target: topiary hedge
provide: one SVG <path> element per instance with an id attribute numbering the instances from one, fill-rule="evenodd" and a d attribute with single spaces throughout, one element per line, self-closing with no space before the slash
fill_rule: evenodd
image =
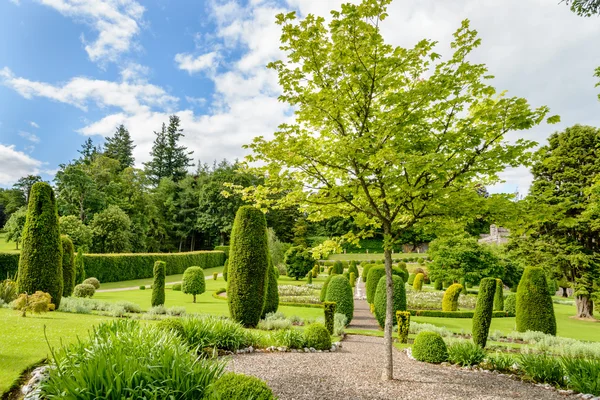
<path id="1" fill-rule="evenodd" d="M 440 291 L 438 290 L 443 290 L 443 284 L 442 279 L 438 279 L 434 281 L 434 289 Z"/>
<path id="2" fill-rule="evenodd" d="M 333 266 L 332 273 L 339 274 L 341 274 L 340 275 L 344 273 L 344 266 L 342 262 L 340 261 L 335 261 L 334 265 Z"/>
<path id="3" fill-rule="evenodd" d="M 333 276 L 335 276 L 336 275 L 331 275 L 327 277 L 322 287 L 320 294 L 320 301 L 323 302 L 324 302 L 326 298 L 327 290 L 329 284 Z"/>
<path id="4" fill-rule="evenodd" d="M 86 277 L 84 262 L 84 257 L 81 249 L 79 249 L 76 255 L 74 260 L 75 268 L 75 284 L 78 284 L 82 282 Z"/>
<path id="5" fill-rule="evenodd" d="M 414 279 L 413 284 L 413 289 L 417 291 L 422 291 L 422 288 L 424 280 L 424 274 L 422 273 L 417 273 Z"/>
<path id="6" fill-rule="evenodd" d="M 186 269 L 183 275 L 181 286 L 181 291 L 186 294 L 193 294 L 193 303 L 196 303 L 196 296 L 205 292 L 206 285 L 204 272 L 202 268 L 197 266 L 193 266 Z"/>
<path id="7" fill-rule="evenodd" d="M 410 318 L 411 314 L 407 311 L 396 311 L 396 317 L 398 329 L 398 339 L 400 343 L 407 343 L 408 339 L 409 332 L 410 326 Z"/>
<path id="8" fill-rule="evenodd" d="M 494 305 L 494 297 L 497 281 L 493 278 L 483 278 L 480 282 L 478 295 L 472 327 L 472 338 L 474 343 L 484 349 L 486 344 L 492 317 Z"/>
<path id="9" fill-rule="evenodd" d="M 452 284 L 445 292 L 442 301 L 442 311 L 458 311 L 458 300 L 461 293 L 463 289 L 462 285 L 458 284 Z"/>
<path id="10" fill-rule="evenodd" d="M 549 292 L 545 274 L 542 268 L 538 267 L 527 267 L 524 271 L 518 286 L 516 298 L 516 327 L 518 332 L 524 332 L 529 330 L 542 332 L 547 334 L 556 335 L 556 322 L 551 295 Z"/>
<path id="11" fill-rule="evenodd" d="M 417 274 L 412 273 L 410 274 L 409 275 L 409 279 L 408 277 L 407 283 L 412 286 L 414 282 L 416 275 Z"/>
<path id="12" fill-rule="evenodd" d="M 152 308 L 160 305 L 164 305 L 165 301 L 165 287 L 166 267 L 166 263 L 163 261 L 156 261 L 154 267 L 154 278 L 152 286 L 152 291 L 151 302 Z"/>
<path id="13" fill-rule="evenodd" d="M 275 398 L 271 390 L 265 382 L 255 377 L 229 372 L 221 376 L 213 385 L 213 389 L 216 396 L 214 396 L 220 400 L 236 400 L 241 399 L 264 400 L 274 400 Z"/>
<path id="14" fill-rule="evenodd" d="M 65 235 L 61 235 L 61 242 L 63 253 L 62 259 L 63 281 L 63 297 L 68 297 L 72 294 L 75 284 L 75 277 L 76 273 L 75 266 L 75 261 L 74 248 L 73 243 L 69 237 Z"/>
<path id="15" fill-rule="evenodd" d="M 267 284 L 267 288 L 261 318 L 263 318 L 269 313 L 273 313 L 277 311 L 279 304 L 278 284 L 276 268 L 272 264 L 269 258 L 269 267 Z"/>
<path id="16" fill-rule="evenodd" d="M 62 249 L 59 231 L 59 225 L 55 194 L 50 185 L 44 182 L 37 182 L 31 187 L 26 219 L 22 235 L 22 248 L 19 263 L 17 283 L 19 292 L 32 294 L 38 291 L 49 293 L 53 304 L 59 308 L 63 292 Z"/>
<path id="17" fill-rule="evenodd" d="M 327 292 L 325 300 L 328 302 L 336 302 L 336 308 L 335 313 L 344 314 L 347 318 L 347 324 L 349 324 L 353 318 L 354 306 L 353 292 L 349 282 L 344 276 L 338 275 L 334 275 L 328 285 Z"/>
<path id="18" fill-rule="evenodd" d="M 331 347 L 331 338 L 329 333 L 324 325 L 319 323 L 313 323 L 307 327 L 304 331 L 304 336 L 305 342 L 307 347 L 316 349 L 317 350 L 329 350 Z"/>
<path id="19" fill-rule="evenodd" d="M 372 264 L 364 264 L 363 267 L 362 278 L 363 282 L 366 282 L 368 277 L 368 273 L 370 269 L 371 268 L 375 265 Z"/>
<path id="20" fill-rule="evenodd" d="M 516 314 L 516 294 L 512 293 L 511 293 L 506 296 L 506 297 L 504 301 L 504 311 L 510 315 L 513 316 L 517 315 Z"/>
<path id="21" fill-rule="evenodd" d="M 375 315 L 379 325 L 383 328 L 385 324 L 387 300 L 386 285 L 386 276 L 382 276 L 379 281 L 376 290 L 374 301 Z M 392 274 L 393 288 L 393 306 L 392 310 L 394 316 L 398 311 L 405 311 L 407 306 L 406 299 L 405 282 L 398 276 Z"/>
<path id="22" fill-rule="evenodd" d="M 417 360 L 430 363 L 438 363 L 445 362 L 448 357 L 448 349 L 442 337 L 438 333 L 426 331 L 422 331 L 415 338 L 412 348 L 412 356 Z"/>
<path id="23" fill-rule="evenodd" d="M 88 276 L 95 276 L 103 282 L 113 282 L 138 279 L 149 278 L 153 276 L 153 266 L 156 261 L 165 261 L 167 265 L 166 270 L 166 275 L 182 274 L 188 268 L 192 266 L 198 266 L 204 269 L 213 268 L 223 265 L 225 256 L 223 252 L 219 251 L 196 251 L 198 252 L 174 253 L 140 253 L 130 254 L 126 253 L 120 254 L 84 254 L 85 269 Z"/>
<path id="24" fill-rule="evenodd" d="M 368 274 L 366 285 L 366 294 L 368 304 L 373 304 L 376 291 L 380 278 L 385 275 L 385 267 L 377 265 L 369 269 Z"/>
<path id="25" fill-rule="evenodd" d="M 493 310 L 496 311 L 503 311 L 504 309 L 503 283 L 501 279 L 496 279 L 495 296 L 494 294 Z"/>
<path id="26" fill-rule="evenodd" d="M 256 326 L 262 314 L 267 283 L 268 275 L 269 256 L 267 242 L 267 232 L 265 216 L 259 209 L 251 206 L 243 206 L 238 209 L 234 222 L 231 234 L 227 292 L 229 309 L 231 318 L 247 327 L 252 327 Z"/>
<path id="27" fill-rule="evenodd" d="M 226 261 L 229 257 L 229 253 L 230 247 L 228 246 L 215 246 L 214 249 L 214 251 L 222 251 L 225 255 L 225 259 Z"/>
<path id="28" fill-rule="evenodd" d="M 358 278 L 359 276 L 359 272 L 357 266 L 356 261 L 352 260 L 349 265 L 348 270 L 349 273 L 355 272 L 355 277 Z"/>
<path id="29" fill-rule="evenodd" d="M 333 334 L 334 328 L 334 318 L 335 314 L 336 304 L 335 302 L 329 302 L 327 301 L 323 303 L 324 309 L 325 326 L 330 335 Z"/>

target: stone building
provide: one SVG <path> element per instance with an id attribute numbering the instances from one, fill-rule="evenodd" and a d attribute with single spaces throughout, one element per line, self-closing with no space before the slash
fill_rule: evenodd
<path id="1" fill-rule="evenodd" d="M 490 234 L 481 234 L 480 236 L 479 243 L 496 244 L 500 244 L 507 243 L 510 232 L 508 229 L 499 227 L 493 223 L 490 227 Z"/>

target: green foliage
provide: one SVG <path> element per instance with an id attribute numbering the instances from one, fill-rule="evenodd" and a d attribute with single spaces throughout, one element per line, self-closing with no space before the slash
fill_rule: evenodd
<path id="1" fill-rule="evenodd" d="M 418 316 L 426 317 L 447 318 L 457 318 L 472 319 L 476 313 L 473 311 L 450 311 L 428 310 L 410 310 L 411 315 Z M 492 314 L 492 318 L 500 318 L 508 316 L 506 312 L 502 311 L 494 311 Z"/>
<path id="2" fill-rule="evenodd" d="M 489 354 L 486 359 L 482 367 L 489 370 L 493 370 L 504 373 L 512 371 L 512 367 L 516 362 L 515 358 L 512 355 L 504 353 L 497 353 L 495 354 Z"/>
<path id="3" fill-rule="evenodd" d="M 465 278 L 461 278 L 459 281 L 459 282 L 463 288 L 461 292 L 461 294 L 462 294 L 466 295 L 467 293 L 466 281 Z"/>
<path id="4" fill-rule="evenodd" d="M 75 265 L 75 259 L 73 243 L 69 237 L 65 235 L 61 235 L 62 252 L 63 256 L 62 259 L 63 281 L 63 296 L 68 298 L 72 294 L 75 283 L 76 274 Z"/>
<path id="5" fill-rule="evenodd" d="M 22 316 L 25 317 L 27 312 L 32 312 L 36 314 L 44 313 L 50 310 L 51 304 L 51 296 L 47 293 L 40 291 L 36 291 L 35 293 L 30 295 L 26 293 L 21 293 L 17 298 L 12 304 L 13 308 L 22 312 Z"/>
<path id="6" fill-rule="evenodd" d="M 214 250 L 217 251 L 223 251 L 225 254 L 225 260 L 227 260 L 229 255 L 229 246 L 214 246 Z"/>
<path id="7" fill-rule="evenodd" d="M 527 378 L 539 383 L 547 383 L 559 386 L 564 386 L 564 371 L 560 359 L 544 354 L 522 354 L 519 356 L 518 363 L 522 371 Z"/>
<path id="8" fill-rule="evenodd" d="M 174 291 L 182 291 L 182 284 L 180 283 L 176 283 L 172 285 L 171 288 Z"/>
<path id="9" fill-rule="evenodd" d="M 19 266 L 19 262 L 20 254 L 15 252 L 16 253 L 0 253 L 0 279 L 5 279 L 12 276 L 16 276 Z"/>
<path id="10" fill-rule="evenodd" d="M 458 284 L 452 284 L 445 292 L 442 301 L 442 311 L 458 311 L 458 300 L 461 293 L 463 289 L 462 285 Z"/>
<path id="11" fill-rule="evenodd" d="M 485 348 L 492 318 L 494 302 L 494 296 L 496 288 L 496 279 L 492 278 L 484 278 L 480 282 L 476 308 L 473 318 L 472 334 L 473 342 L 482 348 Z"/>
<path id="12" fill-rule="evenodd" d="M 327 290 L 328 286 L 333 275 L 329 275 L 326 279 L 321 289 L 320 296 L 320 302 L 324 302 L 326 298 Z"/>
<path id="13" fill-rule="evenodd" d="M 193 266 L 186 269 L 183 276 L 181 287 L 182 292 L 186 294 L 192 294 L 194 304 L 196 301 L 196 295 L 201 294 L 205 292 L 206 285 L 205 280 L 204 271 L 201 267 Z"/>
<path id="14" fill-rule="evenodd" d="M 228 264 L 229 260 L 227 259 L 226 258 L 224 265 L 223 272 L 222 272 L 224 280 L 227 281 L 228 279 Z"/>
<path id="15" fill-rule="evenodd" d="M 62 249 L 59 232 L 57 208 L 53 190 L 47 183 L 37 182 L 31 189 L 26 222 L 23 233 L 22 245 L 17 282 L 20 293 L 32 293 L 39 291 L 49 293 L 52 298 L 52 303 L 59 307 L 63 292 Z"/>
<path id="16" fill-rule="evenodd" d="M 133 150 L 136 146 L 134 145 L 128 130 L 121 124 L 116 130 L 115 134 L 111 137 L 107 137 L 104 146 L 104 155 L 119 161 L 120 167 L 122 169 L 133 167 L 134 163 Z"/>
<path id="17" fill-rule="evenodd" d="M 83 252 L 81 248 L 80 248 L 74 258 L 75 272 L 75 284 L 81 283 L 86 277 Z"/>
<path id="18" fill-rule="evenodd" d="M 352 288 L 348 280 L 345 277 L 338 275 L 333 276 L 328 285 L 325 301 L 337 303 L 335 313 L 343 314 L 346 316 L 348 325 L 350 323 L 353 317 L 354 309 L 354 301 Z"/>
<path id="19" fill-rule="evenodd" d="M 504 310 L 504 300 L 503 287 L 503 283 L 501 279 L 496 279 L 496 285 L 493 306 L 493 310 L 496 311 L 500 311 Z"/>
<path id="20" fill-rule="evenodd" d="M 424 276 L 424 274 L 422 273 L 417 273 L 415 277 L 413 283 L 413 289 L 417 291 L 421 291 L 423 286 Z"/>
<path id="21" fill-rule="evenodd" d="M 153 253 L 119 254 L 85 254 L 84 257 L 86 273 L 89 276 L 95 276 L 104 283 L 147 278 L 153 277 L 153 271 L 152 267 L 156 261 L 165 261 L 167 264 L 166 275 L 182 274 L 189 266 L 199 266 L 204 269 L 216 267 L 223 265 L 223 253 L 212 251 L 196 251 L 198 252 L 176 253 Z"/>
<path id="22" fill-rule="evenodd" d="M 416 274 L 412 273 L 410 273 L 408 278 L 407 283 L 412 286 L 414 283 L 415 277 L 416 279 Z"/>
<path id="23" fill-rule="evenodd" d="M 83 284 L 79 284 L 74 287 L 73 296 L 76 297 L 83 298 L 88 297 L 92 297 L 95 293 L 95 288 L 93 285 L 89 284 L 81 283 Z"/>
<path id="24" fill-rule="evenodd" d="M 309 271 L 311 271 L 315 264 L 315 260 L 310 252 L 306 247 L 300 246 L 296 246 L 289 248 L 285 255 L 285 263 L 287 271 L 287 276 L 293 277 L 297 280 L 306 276 Z"/>
<path id="25" fill-rule="evenodd" d="M 441 278 L 439 278 L 434 281 L 434 289 L 440 291 L 438 290 L 443 290 L 443 283 Z"/>
<path id="26" fill-rule="evenodd" d="M 334 328 L 334 318 L 336 307 L 336 303 L 334 302 L 328 301 L 323 302 L 324 310 L 325 325 L 330 335 L 333 334 Z"/>
<path id="27" fill-rule="evenodd" d="M 6 232 L 7 236 L 6 237 L 7 242 L 16 242 L 16 249 L 18 249 L 21 241 L 26 220 L 27 214 L 27 207 L 22 207 L 13 213 L 12 213 L 8 220 L 5 224 L 3 228 Z"/>
<path id="28" fill-rule="evenodd" d="M 375 315 L 380 327 L 384 328 L 386 317 L 387 296 L 386 289 L 386 276 L 384 275 L 379 280 L 376 289 L 374 300 Z M 393 300 L 392 315 L 396 315 L 398 311 L 406 311 L 406 294 L 404 281 L 399 277 L 395 275 L 392 275 L 393 293 Z"/>
<path id="29" fill-rule="evenodd" d="M 356 276 L 354 272 L 350 272 L 352 273 L 349 273 L 349 280 L 351 287 L 355 287 L 356 281 Z"/>
<path id="30" fill-rule="evenodd" d="M 396 311 L 396 317 L 398 329 L 398 339 L 400 343 L 408 343 L 408 338 L 410 327 L 410 312 L 404 311 Z"/>
<path id="31" fill-rule="evenodd" d="M 414 358 L 420 361 L 431 363 L 438 363 L 445 362 L 448 358 L 448 349 L 443 339 L 439 334 L 434 332 L 422 331 L 415 338 L 412 348 L 412 354 Z"/>
<path id="32" fill-rule="evenodd" d="M 369 263 L 368 264 L 364 264 L 362 265 L 363 269 L 362 278 L 363 282 L 367 282 L 368 273 L 370 269 L 371 268 L 375 265 Z"/>
<path id="33" fill-rule="evenodd" d="M 360 277 L 359 276 L 359 272 L 357 266 L 356 261 L 352 260 L 349 265 L 348 270 L 349 273 L 354 273 L 356 278 Z"/>
<path id="34" fill-rule="evenodd" d="M 88 277 L 90 278 L 86 278 L 82 283 L 92 285 L 95 289 L 99 289 L 100 287 L 100 282 L 97 278 L 93 277 Z"/>
<path id="35" fill-rule="evenodd" d="M 312 270 L 312 276 L 313 278 L 317 278 L 319 274 L 320 270 L 320 269 L 319 265 L 315 264 Z"/>
<path id="36" fill-rule="evenodd" d="M 312 274 L 312 270 L 308 272 L 307 277 L 307 282 L 308 284 L 312 284 L 312 280 L 313 278 Z"/>
<path id="37" fill-rule="evenodd" d="M 175 334 L 181 337 L 184 337 L 185 331 L 181 319 L 177 318 L 167 318 L 159 321 L 156 325 L 157 328 L 163 330 L 170 331 Z"/>
<path id="38" fill-rule="evenodd" d="M 600 359 L 587 359 L 563 357 L 561 361 L 562 363 L 568 384 L 568 387 L 580 393 L 592 394 L 596 396 L 600 395 Z"/>
<path id="39" fill-rule="evenodd" d="M 335 261 L 334 263 L 332 272 L 336 274 L 340 274 L 340 275 L 344 273 L 344 266 L 342 262 L 340 261 Z"/>
<path id="40" fill-rule="evenodd" d="M 196 348 L 203 349 L 207 348 L 234 351 L 246 346 L 250 345 L 249 340 L 248 331 L 244 329 L 242 325 L 228 318 L 215 316 L 206 315 L 204 316 L 198 316 L 186 317 L 181 319 L 184 329 L 184 339 L 191 348 Z"/>
<path id="41" fill-rule="evenodd" d="M 128 215 L 122 209 L 115 205 L 112 205 L 104 210 L 94 215 L 90 225 L 93 237 L 92 246 L 93 251 L 99 253 L 123 253 L 131 251 L 131 221 Z"/>
<path id="42" fill-rule="evenodd" d="M 470 366 L 479 364 L 485 359 L 486 353 L 484 349 L 473 343 L 467 341 L 461 342 L 454 343 L 448 347 L 448 361 L 453 364 L 457 364 L 461 366 Z"/>
<path id="43" fill-rule="evenodd" d="M 267 244 L 266 222 L 263 212 L 251 206 L 242 206 L 237 213 L 231 235 L 228 286 L 227 290 L 229 310 L 232 318 L 248 327 L 254 327 L 260 319 L 262 312 L 267 284 L 269 259 Z M 305 273 L 312 268 L 312 263 Z"/>
<path id="44" fill-rule="evenodd" d="M 60 233 L 66 235 L 72 240 L 74 248 L 87 252 L 92 248 L 92 232 L 91 228 L 85 225 L 80 219 L 73 215 L 68 215 L 59 217 Z"/>
<path id="45" fill-rule="evenodd" d="M 537 331 L 552 335 L 556 335 L 556 320 L 551 297 L 549 293 L 544 270 L 538 267 L 527 267 L 524 272 L 518 287 L 516 301 L 516 328 L 518 332 L 533 331 Z"/>
<path id="46" fill-rule="evenodd" d="M 273 400 L 275 398 L 271 390 L 265 382 L 255 377 L 230 372 L 225 374 L 217 380 L 213 387 L 214 392 L 220 400 L 235 400 L 242 399 L 265 400 Z"/>
<path id="47" fill-rule="evenodd" d="M 277 271 L 270 261 L 269 262 L 268 276 L 267 287 L 265 297 L 264 304 L 261 317 L 263 318 L 269 313 L 276 313 L 279 306 L 279 297 L 278 288 Z"/>
<path id="48" fill-rule="evenodd" d="M 17 286 L 16 282 L 10 279 L 5 279 L 7 280 L 0 281 L 0 299 L 2 303 L 7 304 L 11 302 L 17 298 Z"/>
<path id="49" fill-rule="evenodd" d="M 164 305 L 165 301 L 165 287 L 166 267 L 166 263 L 163 261 L 156 261 L 154 265 L 154 278 L 152 286 L 152 291 L 151 304 L 153 308 L 160 305 Z M 201 277 L 204 277 L 203 273 Z"/>
<path id="50" fill-rule="evenodd" d="M 366 285 L 366 296 L 368 304 L 373 304 L 378 283 L 381 277 L 385 275 L 385 266 L 375 266 L 369 269 L 368 274 Z"/>
<path id="51" fill-rule="evenodd" d="M 513 293 L 509 293 L 504 300 L 504 311 L 505 311 L 510 315 L 515 316 L 516 314 L 516 303 L 517 295 Z"/>
<path id="52" fill-rule="evenodd" d="M 404 282 L 407 282 L 409 277 L 409 274 L 406 268 L 407 267 L 402 268 L 398 266 L 394 266 L 396 267 L 392 267 L 392 274 L 401 277 Z"/>
<path id="53" fill-rule="evenodd" d="M 331 338 L 329 333 L 327 329 L 323 324 L 318 323 L 314 323 L 306 327 L 304 331 L 305 342 L 307 347 L 316 349 L 317 350 L 329 350 L 331 347 Z"/>

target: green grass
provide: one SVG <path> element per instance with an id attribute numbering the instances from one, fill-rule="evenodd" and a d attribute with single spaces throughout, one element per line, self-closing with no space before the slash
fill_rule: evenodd
<path id="1" fill-rule="evenodd" d="M 121 288 L 136 287 L 143 285 L 147 286 L 153 284 L 153 278 L 146 278 L 140 279 L 116 282 L 105 283 L 101 283 L 100 290 Z M 174 275 L 170 275 L 166 276 L 166 285 L 174 284 L 172 283 L 177 282 L 181 282 L 183 274 L 178 274 Z M 204 270 L 206 276 L 212 276 L 214 272 L 222 273 L 223 266 L 219 267 L 211 268 Z M 217 281 L 221 281 L 223 287 L 226 283 L 221 276 Z"/>
<path id="2" fill-rule="evenodd" d="M 0 252 L 10 252 L 19 251 L 21 250 L 16 250 L 16 244 L 13 242 L 7 242 L 6 239 L 7 234 L 5 233 L 0 233 Z"/>
<path id="3" fill-rule="evenodd" d="M 359 253 L 350 253 L 348 254 L 333 254 L 329 255 L 328 260 L 340 260 L 344 261 L 355 260 L 384 260 L 384 253 L 371 253 L 367 254 Z M 428 255 L 425 253 L 396 253 L 392 255 L 392 259 L 399 259 L 413 257 L 425 257 Z"/>
<path id="4" fill-rule="evenodd" d="M 20 312 L 4 308 L 0 308 L 0 363 L 0 394 L 5 392 L 26 368 L 48 357 L 49 351 L 43 335 L 44 325 L 51 346 L 56 347 L 60 346 L 61 342 L 65 343 L 74 341 L 78 337 L 87 337 L 87 331 L 93 326 L 110 318 L 93 315 L 74 314 L 54 312 L 38 315 L 29 315 L 24 318 L 20 316 Z"/>

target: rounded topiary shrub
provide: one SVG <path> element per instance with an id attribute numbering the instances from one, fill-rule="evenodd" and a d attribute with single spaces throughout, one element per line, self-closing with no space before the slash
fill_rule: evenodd
<path id="1" fill-rule="evenodd" d="M 496 285 L 494 298 L 493 309 L 495 311 L 503 311 L 504 309 L 504 300 L 503 287 L 503 283 L 501 279 L 496 279 Z"/>
<path id="2" fill-rule="evenodd" d="M 414 279 L 413 284 L 413 289 L 417 291 L 422 291 L 422 289 L 424 281 L 424 274 L 422 273 L 417 273 Z"/>
<path id="3" fill-rule="evenodd" d="M 277 311 L 279 304 L 278 284 L 276 268 L 273 267 L 271 262 L 269 262 L 269 268 L 267 286 L 267 291 L 265 296 L 265 300 L 262 313 L 261 318 L 263 318 L 269 313 L 273 313 Z"/>
<path id="4" fill-rule="evenodd" d="M 361 266 L 363 266 L 362 278 L 363 282 L 366 282 L 367 280 L 369 270 L 375 265 L 371 264 L 368 263 Z"/>
<path id="5" fill-rule="evenodd" d="M 84 264 L 83 253 L 81 249 L 79 249 L 75 257 L 74 263 L 75 265 L 75 284 L 81 283 L 84 281 L 85 277 L 85 271 Z"/>
<path id="6" fill-rule="evenodd" d="M 448 357 L 448 349 L 442 337 L 438 333 L 426 331 L 422 331 L 417 336 L 414 341 L 412 348 L 412 356 L 417 360 L 430 363 L 438 363 L 445 362 Z"/>
<path id="7" fill-rule="evenodd" d="M 156 327 L 164 330 L 171 331 L 180 337 L 184 337 L 185 331 L 182 321 L 178 318 L 169 318 L 159 321 L 156 325 Z"/>
<path id="8" fill-rule="evenodd" d="M 494 297 L 497 281 L 493 278 L 483 278 L 480 282 L 476 306 L 472 322 L 472 336 L 473 342 L 483 348 L 485 348 L 492 318 L 494 302 Z"/>
<path id="9" fill-rule="evenodd" d="M 349 282 L 344 276 L 338 275 L 334 275 L 328 285 L 325 301 L 337 303 L 335 313 L 344 314 L 347 318 L 347 325 L 351 322 L 354 310 L 354 305 L 353 292 Z"/>
<path id="10" fill-rule="evenodd" d="M 293 246 L 286 251 L 284 261 L 287 272 L 287 276 L 293 277 L 297 280 L 304 277 L 311 271 L 315 264 L 315 260 L 310 251 L 305 246 Z"/>
<path id="11" fill-rule="evenodd" d="M 354 261 L 351 261 L 348 268 L 348 272 L 351 273 L 353 272 L 354 273 L 356 278 L 360 277 L 359 276 L 358 267 L 357 269 L 356 261 L 352 260 Z"/>
<path id="12" fill-rule="evenodd" d="M 442 279 L 436 279 L 434 282 L 434 289 L 440 291 L 438 290 L 443 290 L 443 284 Z"/>
<path id="13" fill-rule="evenodd" d="M 84 283 L 75 286 L 73 292 L 73 296 L 82 298 L 91 297 L 95 294 L 95 287 L 92 285 Z"/>
<path id="14" fill-rule="evenodd" d="M 334 265 L 333 266 L 333 273 L 337 274 L 341 274 L 340 275 L 344 273 L 344 266 L 342 262 L 340 261 L 335 261 Z"/>
<path id="15" fill-rule="evenodd" d="M 366 295 L 368 304 L 373 304 L 377 286 L 381 277 L 385 275 L 385 268 L 382 264 L 381 266 L 377 265 L 369 269 L 366 285 Z"/>
<path id="16" fill-rule="evenodd" d="M 329 350 L 331 347 L 331 338 L 329 333 L 324 325 L 319 323 L 313 323 L 307 327 L 304 331 L 304 336 L 305 342 L 307 347 L 316 349 L 317 350 Z"/>
<path id="17" fill-rule="evenodd" d="M 94 277 L 91 277 L 86 279 L 81 283 L 92 285 L 95 289 L 99 289 L 100 287 L 100 283 L 98 279 Z"/>
<path id="18" fill-rule="evenodd" d="M 164 305 L 165 301 L 165 290 L 166 268 L 166 263 L 163 261 L 156 261 L 153 268 L 154 278 L 152 286 L 152 292 L 151 303 L 152 307 Z"/>
<path id="19" fill-rule="evenodd" d="M 75 259 L 74 248 L 73 243 L 69 237 L 65 235 L 61 235 L 61 242 L 63 253 L 62 261 L 63 281 L 63 297 L 68 297 L 72 294 L 75 284 L 75 277 L 76 273 L 75 266 Z"/>
<path id="20" fill-rule="evenodd" d="M 241 399 L 264 400 L 273 400 L 275 398 L 271 390 L 265 382 L 255 377 L 246 375 L 229 372 L 221 376 L 213 385 L 213 389 L 216 396 L 214 397 L 223 400 L 236 400 Z"/>
<path id="21" fill-rule="evenodd" d="M 400 277 L 405 282 L 407 282 L 409 274 L 407 270 L 397 266 L 392 268 L 392 274 Z"/>
<path id="22" fill-rule="evenodd" d="M 265 215 L 258 209 L 251 206 L 243 206 L 238 209 L 234 222 L 231 234 L 230 251 L 228 270 L 228 285 L 227 289 L 229 310 L 231 318 L 247 327 L 255 327 L 261 318 L 267 284 L 269 260 L 267 242 L 267 233 Z"/>
<path id="23" fill-rule="evenodd" d="M 386 276 L 382 276 L 379 281 L 376 290 L 374 301 L 375 315 L 379 325 L 383 328 L 385 324 L 387 300 L 386 291 Z M 405 311 L 407 307 L 405 285 L 403 279 L 396 275 L 392 275 L 393 285 L 393 308 L 392 312 L 394 317 L 397 311 Z"/>
<path id="24" fill-rule="evenodd" d="M 529 330 L 542 332 L 547 334 L 556 335 L 556 322 L 551 295 L 549 292 L 545 274 L 543 269 L 538 267 L 527 267 L 524 271 L 518 286 L 516 298 L 516 327 L 518 332 L 524 332 Z"/>
<path id="25" fill-rule="evenodd" d="M 226 259 L 224 264 L 223 273 L 222 271 L 224 281 L 227 281 L 228 279 L 228 261 L 230 260 Z"/>
<path id="26" fill-rule="evenodd" d="M 442 301 L 442 311 L 458 311 L 458 300 L 461 293 L 463 289 L 462 285 L 458 284 L 452 284 L 445 292 Z"/>
<path id="27" fill-rule="evenodd" d="M 506 296 L 506 297 L 504 301 L 504 311 L 508 313 L 509 315 L 514 316 L 516 315 L 516 294 L 512 293 L 511 293 Z"/>
<path id="28" fill-rule="evenodd" d="M 173 291 L 181 291 L 182 289 L 182 284 L 180 283 L 176 283 L 171 286 L 171 287 Z"/>
<path id="29" fill-rule="evenodd" d="M 196 296 L 205 292 L 206 285 L 205 280 L 204 272 L 202 268 L 197 266 L 193 266 L 186 269 L 183 275 L 181 287 L 181 291 L 186 294 L 192 294 L 194 304 L 196 301 Z"/>
<path id="30" fill-rule="evenodd" d="M 59 231 L 59 223 L 55 195 L 50 185 L 44 182 L 38 182 L 31 186 L 25 224 L 22 233 L 22 247 L 19 262 L 17 283 L 19 292 L 32 294 L 38 291 L 50 293 L 52 303 L 58 308 L 63 294 L 62 247 Z"/>

